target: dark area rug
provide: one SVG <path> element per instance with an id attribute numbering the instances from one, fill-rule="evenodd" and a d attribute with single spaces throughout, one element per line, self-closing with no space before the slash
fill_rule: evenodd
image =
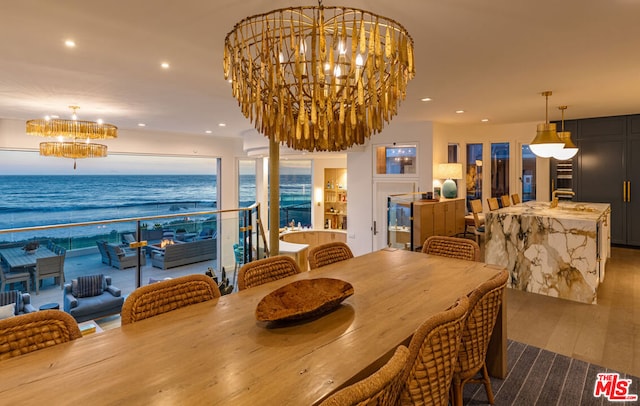
<path id="1" fill-rule="evenodd" d="M 503 380 L 492 378 L 492 386 L 495 398 L 495 405 L 512 405 L 525 406 L 534 405 L 547 406 L 551 405 L 566 406 L 619 405 L 640 405 L 640 401 L 610 401 L 606 396 L 594 397 L 594 392 L 598 373 L 617 373 L 612 370 L 521 343 L 509 340 L 508 345 L 508 376 Z M 484 387 L 476 384 L 466 384 L 464 390 L 464 405 L 484 405 L 488 404 Z M 631 379 L 631 383 L 626 392 L 631 395 L 640 395 L 640 378 L 621 373 L 619 379 Z"/>

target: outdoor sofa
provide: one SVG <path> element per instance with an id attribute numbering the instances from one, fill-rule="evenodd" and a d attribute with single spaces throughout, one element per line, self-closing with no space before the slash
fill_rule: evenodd
<path id="1" fill-rule="evenodd" d="M 217 240 L 212 238 L 210 239 L 205 239 L 168 245 L 162 250 L 151 250 L 151 261 L 153 266 L 162 269 L 166 269 L 193 263 L 216 259 L 217 248 L 216 247 Z"/>

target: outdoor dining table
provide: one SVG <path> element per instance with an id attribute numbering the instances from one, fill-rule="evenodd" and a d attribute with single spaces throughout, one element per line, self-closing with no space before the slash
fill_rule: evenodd
<path id="1" fill-rule="evenodd" d="M 160 404 L 265 405 L 315 405 L 334 391 L 369 374 L 387 360 L 399 344 L 407 343 L 418 326 L 428 318 L 452 305 L 456 300 L 496 274 L 500 268 L 482 263 L 435 256 L 402 250 L 384 249 L 307 272 L 120 327 L 0 362 L 0 399 L 7 404 Z M 263 297 L 277 288 L 293 281 L 320 277 L 338 278 L 352 284 L 355 293 L 332 312 L 309 320 L 277 325 L 256 321 L 255 307 Z M 504 306 L 494 333 L 494 344 L 488 357 L 494 375 L 503 376 L 506 371 L 506 340 Z"/>
<path id="2" fill-rule="evenodd" d="M 34 253 L 27 253 L 22 247 L 16 247 L 0 249 L 0 255 L 7 264 L 11 271 L 18 268 L 28 268 L 36 266 L 36 260 L 40 258 L 46 258 L 56 256 L 57 254 L 44 246 L 40 246 Z"/>

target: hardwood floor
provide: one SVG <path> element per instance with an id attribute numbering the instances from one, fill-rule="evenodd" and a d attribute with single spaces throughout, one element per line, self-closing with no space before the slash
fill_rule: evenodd
<path id="1" fill-rule="evenodd" d="M 598 304 L 594 305 L 585 304 L 509 289 L 507 295 L 508 338 L 615 370 L 640 377 L 640 250 L 614 247 L 606 269 L 605 278 L 598 291 Z"/>

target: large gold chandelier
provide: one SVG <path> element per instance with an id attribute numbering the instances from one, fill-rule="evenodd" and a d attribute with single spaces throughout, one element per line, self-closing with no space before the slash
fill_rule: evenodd
<path id="1" fill-rule="evenodd" d="M 363 10 L 345 7 L 324 7 L 320 0 L 318 6 L 291 7 L 249 17 L 241 20 L 225 38 L 224 67 L 225 78 L 231 80 L 233 96 L 238 100 L 243 114 L 253 122 L 257 130 L 269 138 L 296 150 L 319 151 L 334 151 L 343 150 L 355 144 L 362 144 L 373 134 L 380 132 L 397 112 L 400 101 L 405 98 L 407 83 L 414 76 L 413 41 L 404 27 L 395 21 Z"/>
<path id="2" fill-rule="evenodd" d="M 77 159 L 107 157 L 107 145 L 93 143 L 89 140 L 98 139 L 112 139 L 117 137 L 117 127 L 111 124 L 96 122 L 77 120 L 76 111 L 80 108 L 77 106 L 68 106 L 73 112 L 71 120 L 52 118 L 30 120 L 26 122 L 26 134 L 47 137 L 57 137 L 58 141 L 40 143 L 40 155 L 47 156 Z M 70 137 L 70 141 L 63 140 Z M 74 169 L 77 167 L 74 161 Z"/>

